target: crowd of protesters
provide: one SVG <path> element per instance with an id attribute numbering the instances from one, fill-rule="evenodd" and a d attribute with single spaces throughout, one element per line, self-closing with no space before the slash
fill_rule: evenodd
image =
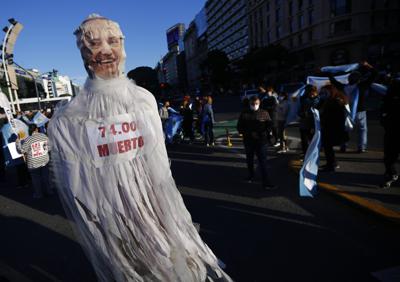
<path id="1" fill-rule="evenodd" d="M 7 176 L 6 172 L 14 168 L 16 175 L 16 188 L 33 188 L 33 199 L 40 199 L 44 197 L 53 195 L 54 193 L 49 180 L 49 171 L 50 151 L 48 139 L 46 134 L 48 122 L 51 118 L 53 113 L 52 107 L 39 112 L 46 118 L 47 122 L 40 126 L 34 123 L 34 117 L 39 111 L 32 111 L 18 112 L 13 118 L 20 121 L 25 125 L 27 132 L 19 128 L 17 133 L 13 132 L 9 125 L 9 121 L 4 113 L 4 109 L 0 109 L 0 137 L 3 149 L 0 152 L 0 177 L 3 182 Z M 11 144 L 15 142 L 15 150 L 21 155 L 18 157 L 12 157 L 7 149 L 7 144 Z M 5 135 L 9 135 L 6 141 Z"/>
<path id="2" fill-rule="evenodd" d="M 322 147 L 325 154 L 326 163 L 320 167 L 320 172 L 335 172 L 339 167 L 335 154 L 334 146 L 338 146 L 341 152 L 346 152 L 349 139 L 349 131 L 353 129 L 357 134 L 357 153 L 366 153 L 368 148 L 367 129 L 367 98 L 371 84 L 376 80 L 378 73 L 368 62 L 361 62 L 359 69 L 350 73 L 347 84 L 339 83 L 332 74 L 319 74 L 328 76 L 330 82 L 320 88 L 310 84 L 304 87 L 304 93 L 300 98 L 299 109 L 297 114 L 299 118 L 299 129 L 301 144 L 301 161 L 304 158 L 315 132 L 314 114 L 311 109 L 318 109 L 320 117 Z M 286 125 L 289 110 L 288 93 L 284 92 L 277 94 L 272 87 L 261 84 L 258 89 L 258 95 L 243 100 L 243 110 L 239 118 L 237 128 L 239 133 L 243 135 L 243 140 L 246 153 L 248 172 L 248 181 L 252 181 L 254 176 L 254 155 L 257 156 L 264 189 L 276 188 L 270 181 L 266 167 L 267 147 L 271 146 L 279 148 L 278 153 L 286 153 L 289 149 L 285 132 Z M 389 188 L 392 183 L 399 178 L 395 166 L 399 156 L 399 136 L 398 132 L 400 89 L 400 83 L 398 79 L 391 79 L 388 85 L 387 93 L 384 97 L 381 113 L 381 121 L 385 130 L 384 141 L 384 154 L 385 174 L 381 188 Z M 358 92 L 358 103 L 355 109 L 354 118 L 350 123 L 348 119 L 350 112 L 351 96 L 356 88 Z"/>
<path id="3" fill-rule="evenodd" d="M 183 100 L 178 110 L 172 109 L 168 100 L 164 101 L 159 110 L 160 117 L 163 125 L 164 134 L 166 137 L 171 135 L 174 137 L 179 135 L 179 140 L 184 142 L 187 138 L 190 144 L 194 142 L 196 138 L 204 140 L 204 143 L 206 147 L 215 146 L 214 129 L 215 120 L 213 106 L 213 98 L 210 96 L 201 97 L 197 96 L 193 99 L 189 96 L 184 96 Z M 179 121 L 180 125 L 175 130 L 173 126 L 167 126 L 171 123 L 177 122 L 171 118 L 174 114 L 178 114 L 183 119 Z"/>

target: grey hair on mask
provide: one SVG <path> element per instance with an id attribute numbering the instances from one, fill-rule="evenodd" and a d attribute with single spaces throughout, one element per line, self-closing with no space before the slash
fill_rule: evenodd
<path id="1" fill-rule="evenodd" d="M 124 40 L 124 35 L 123 35 L 119 25 L 118 23 L 111 20 L 105 17 L 101 16 L 97 14 L 90 14 L 73 33 L 76 37 L 76 40 L 78 48 L 81 48 L 83 42 L 86 36 L 88 37 L 92 37 L 91 31 L 93 20 L 103 20 L 107 22 L 107 25 L 115 27 L 119 32 L 115 36 L 119 37 Z"/>

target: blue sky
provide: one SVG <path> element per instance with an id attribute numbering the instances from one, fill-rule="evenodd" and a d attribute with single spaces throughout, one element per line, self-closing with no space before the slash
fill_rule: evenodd
<path id="1" fill-rule="evenodd" d="M 76 47 L 73 32 L 78 25 L 91 13 L 97 13 L 118 22 L 127 39 L 125 45 L 127 56 L 126 67 L 127 71 L 136 67 L 145 65 L 153 67 L 160 58 L 167 50 L 165 31 L 174 24 L 182 22 L 188 25 L 203 6 L 206 0 L 60 0 L 56 1 L 36 0 L 9 0 L 2 3 L 0 11 L 0 23 L 1 27 L 8 25 L 7 19 L 13 17 L 25 26 L 17 41 L 14 51 L 14 57 L 15 61 L 26 68 L 36 68 L 43 72 L 56 68 L 60 74 L 69 76 L 81 84 L 87 75 L 82 64 L 79 51 Z"/>

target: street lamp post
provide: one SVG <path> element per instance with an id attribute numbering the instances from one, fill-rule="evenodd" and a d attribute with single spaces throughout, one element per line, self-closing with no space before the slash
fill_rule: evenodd
<path id="1" fill-rule="evenodd" d="M 11 23 L 9 27 L 6 27 L 2 30 L 6 32 L 6 34 L 5 34 L 2 46 L 2 60 L 4 73 L 6 81 L 7 89 L 9 93 L 9 97 L 11 101 L 11 106 L 14 113 L 16 112 L 15 109 L 15 107 L 13 97 L 11 86 L 9 79 L 6 61 L 6 45 L 8 37 L 12 29 L 13 25 L 13 23 Z"/>

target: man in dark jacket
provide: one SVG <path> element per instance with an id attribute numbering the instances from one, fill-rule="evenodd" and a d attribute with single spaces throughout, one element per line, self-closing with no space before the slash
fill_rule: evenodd
<path id="1" fill-rule="evenodd" d="M 358 132 L 358 152 L 361 153 L 365 152 L 367 149 L 367 123 L 366 102 L 366 98 L 370 86 L 373 82 L 377 76 L 378 72 L 367 62 L 364 62 L 360 65 L 367 70 L 366 76 L 362 77 L 361 73 L 357 71 L 353 71 L 349 76 L 348 81 L 349 79 L 349 84 L 343 84 L 338 81 L 332 75 L 328 76 L 332 84 L 339 90 L 344 92 L 349 99 L 357 87 L 359 91 L 359 96 L 355 121 L 356 128 Z M 342 150 L 345 151 L 345 146 L 342 146 Z"/>
<path id="2" fill-rule="evenodd" d="M 267 111 L 260 108 L 260 100 L 257 96 L 253 96 L 250 100 L 250 105 L 248 109 L 244 109 L 241 114 L 238 121 L 237 128 L 239 133 L 243 134 L 243 138 L 246 155 L 248 171 L 248 181 L 252 183 L 254 176 L 254 156 L 256 154 L 261 172 L 263 188 L 269 190 L 277 188 L 270 181 L 267 170 L 267 158 L 268 136 L 268 130 L 271 125 L 271 119 Z"/>

